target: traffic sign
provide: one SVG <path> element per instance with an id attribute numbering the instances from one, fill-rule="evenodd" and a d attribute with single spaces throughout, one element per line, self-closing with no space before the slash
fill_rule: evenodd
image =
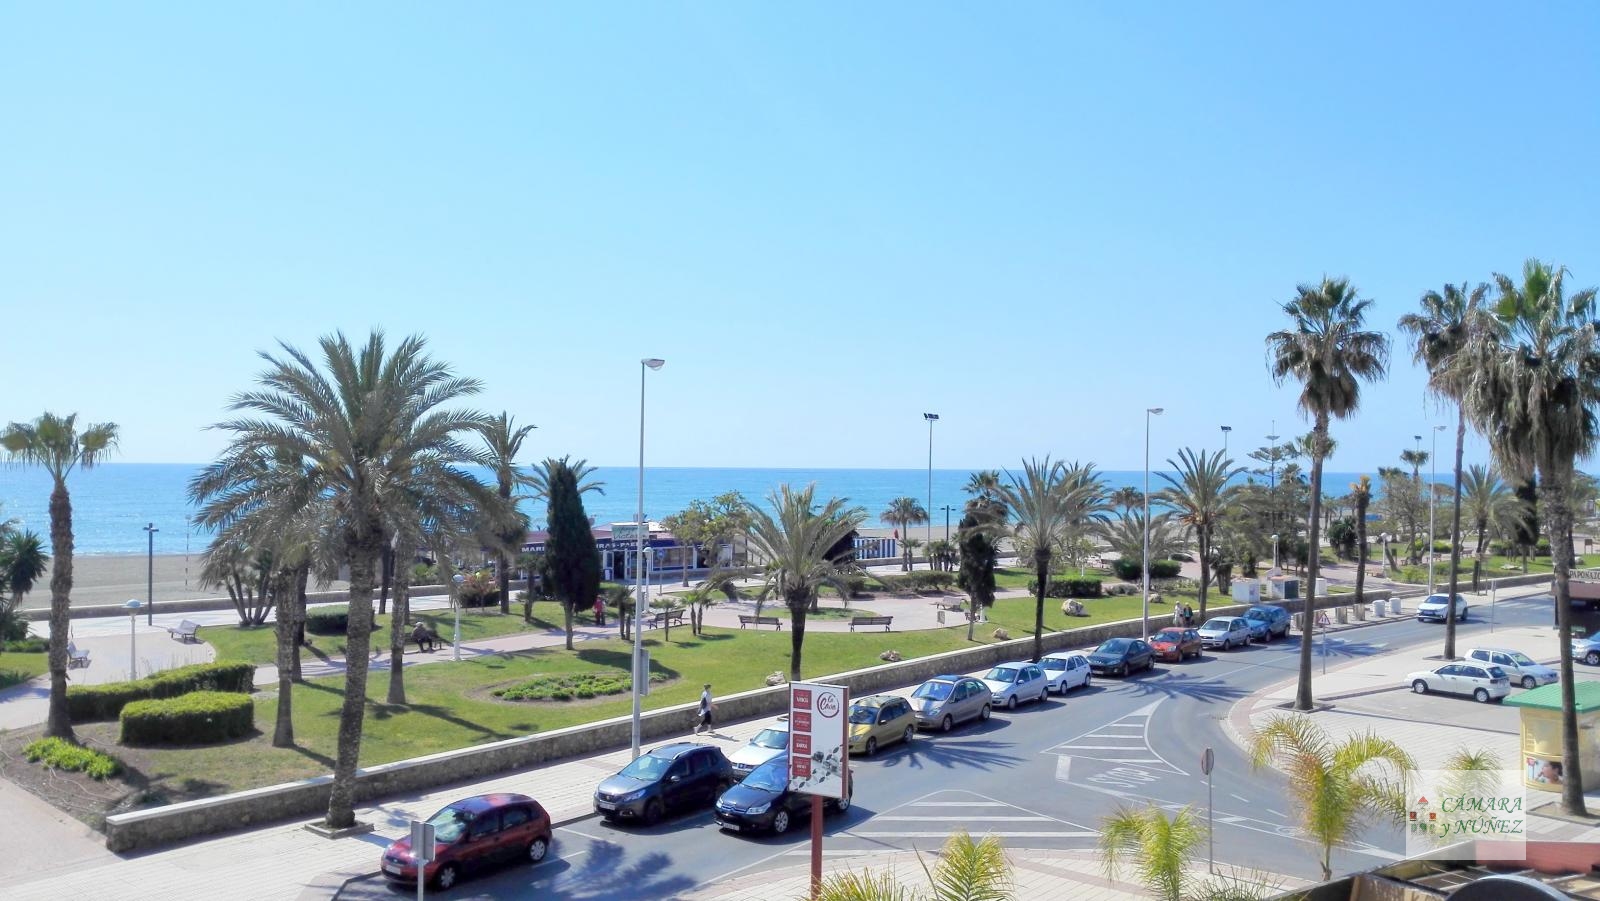
<path id="1" fill-rule="evenodd" d="M 1201 758 L 1201 770 L 1204 775 L 1210 775 L 1214 767 L 1215 758 L 1213 749 L 1210 747 L 1206 747 Z"/>

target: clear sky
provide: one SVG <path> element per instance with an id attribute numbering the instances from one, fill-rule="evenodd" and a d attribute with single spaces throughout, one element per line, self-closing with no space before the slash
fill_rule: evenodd
<path id="1" fill-rule="evenodd" d="M 434 352 L 487 383 L 480 406 L 539 424 L 530 456 L 570 453 L 600 464 L 628 464 L 636 453 L 639 357 L 668 358 L 650 378 L 650 462 L 678 466 L 919 467 L 927 461 L 925 411 L 939 411 L 935 466 L 990 467 L 1044 452 L 1116 469 L 1140 468 L 1145 406 L 1165 406 L 1151 442 L 1157 461 L 1184 445 L 1216 447 L 1227 423 L 1235 450 L 1308 428 L 1265 369 L 1264 341 L 1298 282 L 1347 274 L 1374 304 L 1374 325 L 1388 331 L 1427 288 L 1516 270 L 1529 255 L 1568 265 L 1576 286 L 1599 285 L 1600 6 L 1593 3 L 421 4 L 0 4 L 0 304 L 7 333 L 1 421 L 50 409 L 123 425 L 123 461 L 204 462 L 222 439 L 207 430 L 278 338 L 302 346 L 333 330 L 427 334 Z M 1359 417 L 1335 424 L 1334 472 L 1386 465 L 1445 414 L 1425 399 L 1422 376 L 1399 344 L 1390 380 L 1367 388 Z"/>

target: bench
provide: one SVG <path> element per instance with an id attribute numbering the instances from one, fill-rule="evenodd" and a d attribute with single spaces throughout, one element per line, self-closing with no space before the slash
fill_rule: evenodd
<path id="1" fill-rule="evenodd" d="M 67 651 L 68 655 L 68 668 L 85 668 L 89 666 L 90 662 L 90 655 L 88 650 L 80 649 L 73 643 L 69 642 Z"/>
<path id="2" fill-rule="evenodd" d="M 186 643 L 190 641 L 198 642 L 198 631 L 200 624 L 185 619 L 177 626 L 170 626 L 166 627 L 169 637 Z"/>
<path id="3" fill-rule="evenodd" d="M 964 605 L 961 600 L 948 598 L 934 601 L 934 605 L 944 611 L 949 612 L 960 612 L 964 609 Z"/>
<path id="4" fill-rule="evenodd" d="M 1377 578 L 1382 579 L 1387 578 L 1387 573 L 1382 569 L 1378 569 L 1376 570 L 1368 570 L 1367 575 L 1370 578 Z"/>
<path id="5" fill-rule="evenodd" d="M 740 615 L 739 618 L 741 630 L 747 626 L 754 625 L 758 627 L 764 625 L 770 625 L 774 626 L 776 630 L 781 631 L 781 621 L 778 617 L 768 616 L 762 616 Z"/>
<path id="6" fill-rule="evenodd" d="M 436 630 L 428 625 L 425 635 L 419 639 L 413 631 L 408 633 L 408 640 L 413 642 L 417 645 L 418 653 L 424 653 L 424 644 L 432 645 L 427 652 L 440 649 L 449 643 L 444 641 Z"/>
<path id="7" fill-rule="evenodd" d="M 850 619 L 850 631 L 854 631 L 857 626 L 871 626 L 882 625 L 887 633 L 890 629 L 893 617 L 891 616 L 857 616 Z"/>
<path id="8" fill-rule="evenodd" d="M 653 615 L 649 628 L 658 628 L 669 623 L 676 624 L 681 626 L 683 622 L 684 610 L 681 608 L 672 610 L 659 612 Z"/>

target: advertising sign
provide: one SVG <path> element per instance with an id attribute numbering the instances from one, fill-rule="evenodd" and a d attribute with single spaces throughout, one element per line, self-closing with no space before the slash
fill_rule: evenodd
<path id="1" fill-rule="evenodd" d="M 846 795 L 845 775 L 848 761 L 848 689 L 843 686 L 790 682 L 790 787 L 792 791 L 839 799 Z"/>

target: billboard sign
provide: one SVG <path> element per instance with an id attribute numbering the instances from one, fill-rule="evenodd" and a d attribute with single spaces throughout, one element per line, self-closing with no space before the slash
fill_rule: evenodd
<path id="1" fill-rule="evenodd" d="M 848 761 L 848 689 L 843 686 L 790 682 L 790 787 L 792 791 L 840 799 L 847 794 L 845 779 Z"/>

